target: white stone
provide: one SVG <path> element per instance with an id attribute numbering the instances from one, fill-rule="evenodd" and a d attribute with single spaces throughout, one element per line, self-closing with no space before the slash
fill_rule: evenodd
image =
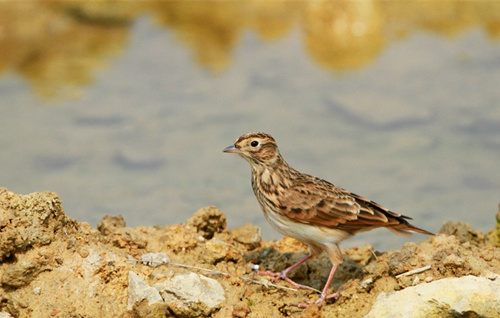
<path id="1" fill-rule="evenodd" d="M 129 270 L 128 283 L 128 295 L 129 293 L 128 301 L 127 310 L 131 310 L 136 302 L 139 302 L 147 298 L 149 306 L 150 305 L 158 302 L 162 302 L 163 300 L 158 291 L 158 290 L 150 286 L 136 274 Z"/>
<path id="2" fill-rule="evenodd" d="M 163 282 L 153 285 L 161 294 L 165 302 L 176 315 L 180 316 L 197 317 L 201 315 L 208 315 L 218 308 L 224 303 L 226 299 L 224 290 L 220 284 L 215 280 L 204 276 L 193 273 L 187 274 L 178 274 L 170 278 Z"/>
<path id="3" fill-rule="evenodd" d="M 170 260 L 167 254 L 163 253 L 147 253 L 149 254 L 144 254 L 141 256 L 141 260 L 143 264 L 151 267 L 157 267 L 162 265 L 167 264 L 171 261 Z"/>
<path id="4" fill-rule="evenodd" d="M 460 316 L 467 314 L 467 317 L 472 313 L 480 317 L 500 317 L 500 279 L 492 280 L 483 277 L 467 276 L 457 278 L 448 278 L 439 280 L 429 283 L 407 288 L 401 291 L 380 294 L 371 310 L 364 318 L 392 317 L 407 318 Z"/>

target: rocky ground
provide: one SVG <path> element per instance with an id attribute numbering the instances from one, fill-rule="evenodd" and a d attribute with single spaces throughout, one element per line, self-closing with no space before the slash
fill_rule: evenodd
<path id="1" fill-rule="evenodd" d="M 318 298 L 313 290 L 294 290 L 285 282 L 270 283 L 268 278 L 254 274 L 248 263 L 278 272 L 307 254 L 306 246 L 290 238 L 284 238 L 278 241 L 262 241 L 259 228 L 249 224 L 230 230 L 226 229 L 226 216 L 214 207 L 202 208 L 184 223 L 179 225 L 129 228 L 121 217 L 106 216 L 94 230 L 89 224 L 68 218 L 56 193 L 47 192 L 19 195 L 0 187 L 0 317 L 163 317 L 168 316 L 191 317 L 500 317 L 500 214 L 497 218 L 497 227 L 485 236 L 462 222 L 447 222 L 438 234 L 419 243 L 407 243 L 399 250 L 376 252 L 368 245 L 343 251 L 344 261 L 337 271 L 332 288 L 342 289 L 341 296 L 320 308 L 312 306 L 302 310 L 293 304 Z M 297 282 L 321 289 L 331 267 L 325 255 L 301 265 L 291 276 Z"/>

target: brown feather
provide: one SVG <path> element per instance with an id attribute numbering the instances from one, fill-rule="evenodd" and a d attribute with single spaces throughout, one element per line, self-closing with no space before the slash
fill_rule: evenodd
<path id="1" fill-rule="evenodd" d="M 288 165 L 280 154 L 274 138 L 264 133 L 251 133 L 239 137 L 234 145 L 225 148 L 224 152 L 237 153 L 250 163 L 252 170 L 252 188 L 267 220 L 275 229 L 284 235 L 295 238 L 307 244 L 310 250 L 310 255 L 275 276 L 291 281 L 286 275 L 291 270 L 309 258 L 324 252 L 328 253 L 332 266 L 328 279 L 321 293 L 320 298 L 314 303 L 320 306 L 326 299 L 338 296 L 338 293 L 327 296 L 328 289 L 338 264 L 342 262 L 342 255 L 338 243 L 360 232 L 380 227 L 384 227 L 397 234 L 410 235 L 414 232 L 432 235 L 432 233 L 409 224 L 407 220 L 412 218 L 388 210 L 377 203 L 338 187 L 324 180 L 299 172 Z M 294 283 L 297 288 L 302 286 Z"/>
<path id="2" fill-rule="evenodd" d="M 266 217 L 273 227 L 283 234 L 303 240 L 310 246 L 311 251 L 323 250 L 329 252 L 330 258 L 338 261 L 338 254 L 334 245 L 342 240 L 359 232 L 365 231 L 384 226 L 396 234 L 409 235 L 413 232 L 432 235 L 432 233 L 409 224 L 407 220 L 412 218 L 390 211 L 377 203 L 341 188 L 325 180 L 299 172 L 288 165 L 279 152 L 277 145 L 273 137 L 264 133 L 251 133 L 239 137 L 234 146 L 234 151 L 247 160 L 252 168 L 252 187 Z M 300 224 L 317 228 L 320 232 L 300 226 Z M 332 234 L 335 238 L 327 237 Z M 322 231 L 326 234 L 321 235 Z"/>

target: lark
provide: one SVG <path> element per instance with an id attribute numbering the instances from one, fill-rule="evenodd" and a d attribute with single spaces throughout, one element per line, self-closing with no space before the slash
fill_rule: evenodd
<path id="1" fill-rule="evenodd" d="M 279 151 L 275 139 L 269 134 L 258 132 L 241 135 L 234 144 L 224 149 L 223 152 L 237 154 L 244 158 L 250 164 L 252 172 L 251 179 L 253 191 L 261 207 L 265 217 L 272 227 L 283 235 L 291 237 L 303 242 L 309 246 L 310 254 L 291 266 L 279 273 L 267 272 L 263 273 L 273 276 L 275 280 L 284 279 L 296 287 L 308 287 L 296 283 L 287 277 L 290 272 L 312 257 L 317 256 L 325 251 L 328 255 L 332 266 L 325 285 L 318 300 L 314 302 L 308 302 L 298 305 L 303 308 L 313 303 L 320 306 L 328 299 L 339 297 L 339 293 L 328 294 L 328 289 L 338 266 L 343 260 L 342 254 L 338 244 L 360 232 L 371 230 L 380 227 L 384 227 L 396 234 L 412 236 L 412 232 L 431 235 L 433 234 L 408 223 L 407 219 L 411 218 L 391 211 L 370 200 L 348 191 L 322 179 L 295 170 L 284 160 Z"/>

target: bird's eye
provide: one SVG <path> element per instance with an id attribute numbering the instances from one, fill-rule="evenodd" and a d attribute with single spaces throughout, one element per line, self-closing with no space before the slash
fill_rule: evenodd
<path id="1" fill-rule="evenodd" d="M 253 147 L 257 147 L 259 144 L 259 142 L 255 140 L 251 142 L 251 146 Z"/>

